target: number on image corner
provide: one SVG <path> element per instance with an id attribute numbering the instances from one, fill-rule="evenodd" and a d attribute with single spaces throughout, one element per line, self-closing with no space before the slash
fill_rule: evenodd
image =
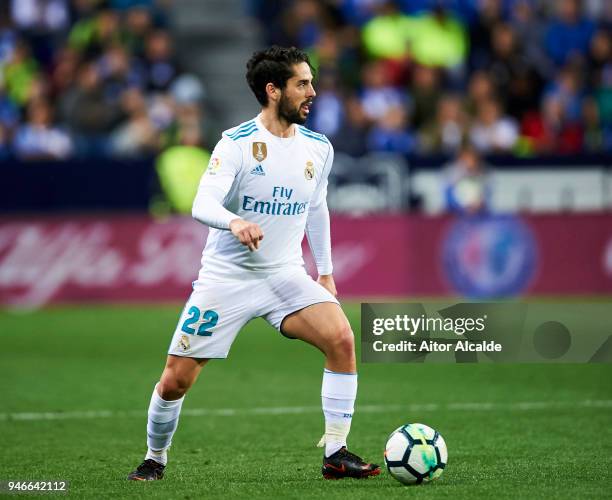
<path id="1" fill-rule="evenodd" d="M 199 336 L 212 336 L 212 332 L 209 330 L 217 325 L 219 317 L 217 312 L 213 310 L 207 310 L 202 313 L 196 306 L 192 306 L 188 311 L 188 316 L 185 320 L 181 328 L 182 331 L 191 335 L 196 334 Z M 203 322 L 198 327 L 197 334 L 195 329 L 190 326 L 192 325 L 200 320 L 200 314 Z"/>

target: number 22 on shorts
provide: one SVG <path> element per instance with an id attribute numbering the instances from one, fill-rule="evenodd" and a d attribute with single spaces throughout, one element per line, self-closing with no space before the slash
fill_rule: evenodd
<path id="1" fill-rule="evenodd" d="M 188 316 L 183 323 L 181 330 L 186 333 L 191 335 L 196 334 L 196 330 L 190 326 L 192 325 L 200 320 L 200 314 L 203 321 L 199 326 L 197 332 L 197 336 L 212 336 L 210 329 L 217 325 L 219 317 L 217 312 L 213 310 L 207 310 L 202 313 L 196 306 L 192 306 L 188 311 Z"/>

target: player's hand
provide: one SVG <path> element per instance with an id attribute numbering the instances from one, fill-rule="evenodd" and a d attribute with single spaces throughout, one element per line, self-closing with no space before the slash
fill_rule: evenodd
<path id="1" fill-rule="evenodd" d="M 331 275 L 320 275 L 318 278 L 317 282 L 323 286 L 325 288 L 335 297 L 337 297 L 337 292 L 335 284 L 333 277 L 333 275 L 329 274 Z"/>
<path id="2" fill-rule="evenodd" d="M 259 247 L 259 242 L 263 239 L 264 235 L 261 228 L 258 224 L 247 221 L 243 219 L 235 219 L 230 222 L 229 227 L 232 233 L 240 242 L 242 244 L 248 247 L 250 251 L 256 251 Z"/>

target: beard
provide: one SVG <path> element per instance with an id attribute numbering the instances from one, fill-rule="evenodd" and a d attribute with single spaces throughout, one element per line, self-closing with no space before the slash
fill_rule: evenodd
<path id="1" fill-rule="evenodd" d="M 300 114 L 301 104 L 297 109 L 293 107 L 290 101 L 283 94 L 279 102 L 278 113 L 279 118 L 291 124 L 295 123 L 296 124 L 302 125 L 306 123 L 307 117 Z"/>

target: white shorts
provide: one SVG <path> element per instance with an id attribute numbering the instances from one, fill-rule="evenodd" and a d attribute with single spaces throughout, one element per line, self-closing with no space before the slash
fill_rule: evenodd
<path id="1" fill-rule="evenodd" d="M 241 328 L 253 318 L 262 317 L 280 332 L 281 323 L 287 315 L 316 303 L 331 302 L 338 304 L 337 299 L 328 291 L 309 276 L 302 267 L 286 272 L 280 272 L 266 278 L 247 280 L 231 280 L 222 281 L 206 280 L 206 282 L 197 281 L 181 315 L 172 339 L 168 354 L 194 358 L 226 358 L 233 342 Z"/>

